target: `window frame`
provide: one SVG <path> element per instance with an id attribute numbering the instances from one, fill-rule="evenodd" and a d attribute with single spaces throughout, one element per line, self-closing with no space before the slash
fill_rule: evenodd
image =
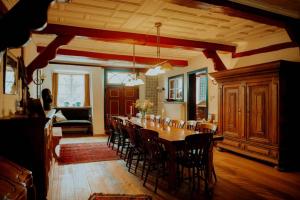
<path id="1" fill-rule="evenodd" d="M 171 76 L 171 77 L 168 77 L 168 99 L 167 99 L 169 101 L 183 102 L 184 101 L 184 74 L 180 74 L 181 75 Z M 176 97 L 177 92 L 175 91 L 179 89 L 179 87 L 176 87 L 176 84 L 178 84 L 178 81 L 177 81 L 177 83 L 176 83 L 176 80 L 178 80 L 178 79 L 182 79 L 182 86 L 181 86 L 181 89 L 182 89 L 182 94 L 180 98 L 178 98 Z M 175 85 L 174 88 L 171 89 L 170 87 L 170 83 L 171 81 L 175 81 L 174 83 Z M 170 97 L 170 92 L 171 90 L 174 90 L 174 95 L 175 95 L 175 97 L 173 98 Z"/>
<path id="2" fill-rule="evenodd" d="M 82 104 L 79 106 L 67 105 L 69 106 L 62 105 L 58 105 L 59 103 L 59 76 L 61 75 L 74 76 L 78 75 L 83 76 L 83 85 L 84 91 L 85 89 L 85 74 L 87 74 L 87 73 L 69 72 L 56 72 L 58 75 L 58 80 L 56 81 L 58 81 L 57 85 L 58 83 L 57 96 L 57 106 L 60 107 L 85 107 L 84 104 L 84 98 Z M 83 94 L 85 94 L 85 91 L 84 92 L 83 90 Z M 73 82 L 74 81 L 70 82 L 73 83 Z"/>
<path id="3" fill-rule="evenodd" d="M 108 73 L 111 72 L 115 72 L 126 73 L 130 74 L 130 73 L 132 74 L 133 73 L 132 70 L 128 69 L 105 69 L 105 73 L 103 74 L 105 74 L 104 81 L 105 85 L 116 86 L 121 86 L 125 85 L 123 83 L 119 84 L 114 84 L 108 83 Z M 135 71 L 135 73 L 137 77 L 137 73 Z"/>

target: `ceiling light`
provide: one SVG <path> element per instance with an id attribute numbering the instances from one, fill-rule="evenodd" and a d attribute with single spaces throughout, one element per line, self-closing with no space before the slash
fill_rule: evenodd
<path id="1" fill-rule="evenodd" d="M 156 65 L 150 67 L 145 74 L 145 75 L 150 76 L 154 76 L 165 73 L 167 71 L 172 69 L 172 65 L 167 61 L 160 62 L 160 28 L 162 24 L 160 22 L 156 22 L 155 25 L 155 26 L 157 29 L 157 64 L 154 64 Z"/>
<path id="2" fill-rule="evenodd" d="M 144 84 L 144 81 L 142 80 L 143 79 L 137 78 L 137 74 L 135 73 L 133 73 L 129 79 L 124 83 L 126 87 L 127 86 L 136 86 Z M 135 45 L 133 45 L 133 72 L 135 72 Z"/>

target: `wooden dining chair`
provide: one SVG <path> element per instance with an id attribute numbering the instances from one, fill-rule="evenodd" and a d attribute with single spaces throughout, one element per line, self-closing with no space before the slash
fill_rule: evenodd
<path id="1" fill-rule="evenodd" d="M 146 129 L 140 129 L 141 136 L 143 145 L 145 149 L 145 160 L 143 166 L 143 171 L 146 165 L 147 165 L 146 175 L 145 176 L 143 186 L 146 184 L 148 177 L 150 171 L 156 171 L 155 189 L 155 193 L 156 193 L 158 184 L 158 179 L 164 175 L 165 175 L 166 170 L 165 169 L 166 164 L 167 156 L 159 142 L 158 137 L 158 132 L 152 130 Z"/>
<path id="2" fill-rule="evenodd" d="M 156 123 L 160 123 L 161 121 L 161 116 L 160 115 L 156 115 L 155 117 L 155 121 Z"/>
<path id="3" fill-rule="evenodd" d="M 150 120 L 154 122 L 155 120 L 155 115 L 153 114 L 150 115 Z"/>
<path id="4" fill-rule="evenodd" d="M 195 128 L 197 121 L 193 120 L 190 120 L 186 122 L 186 128 L 190 130 L 195 130 Z"/>
<path id="5" fill-rule="evenodd" d="M 187 178 L 192 181 L 188 183 L 192 183 L 193 191 L 196 185 L 195 179 L 197 179 L 197 186 L 201 185 L 200 184 L 200 179 L 202 179 L 205 183 L 205 190 L 207 191 L 208 187 L 209 175 L 207 172 L 208 167 L 209 163 L 209 152 L 212 140 L 212 134 L 208 133 L 205 133 L 201 134 L 196 134 L 190 135 L 185 138 L 185 141 L 183 155 L 177 159 L 178 163 L 181 167 L 180 176 L 180 180 L 183 181 L 184 179 L 184 170 L 186 167 L 189 171 L 189 177 Z M 190 176 L 191 175 L 190 170 L 192 170 L 192 176 Z"/>
<path id="6" fill-rule="evenodd" d="M 164 125 L 169 126 L 171 122 L 171 119 L 168 117 L 167 116 L 164 120 Z"/>
<path id="7" fill-rule="evenodd" d="M 132 163 L 134 160 L 136 161 L 135 170 L 134 169 L 135 173 L 136 173 L 139 163 L 143 157 L 144 153 L 141 140 L 140 135 L 138 132 L 138 127 L 135 126 L 131 124 L 127 124 L 126 128 L 129 138 L 130 143 L 129 144 L 127 160 L 126 166 L 128 166 L 128 172 L 130 172 Z"/>
<path id="8" fill-rule="evenodd" d="M 178 127 L 179 121 L 177 120 L 173 120 L 175 119 L 171 120 L 170 124 L 169 125 L 173 127 Z"/>
<path id="9" fill-rule="evenodd" d="M 183 120 L 179 120 L 177 127 L 178 128 L 184 128 L 185 124 L 185 121 Z"/>
<path id="10" fill-rule="evenodd" d="M 215 135 L 217 132 L 217 128 L 218 128 L 216 124 L 205 122 L 201 123 L 200 123 L 198 127 L 196 127 L 197 131 L 201 132 L 202 133 L 210 133 L 211 135 Z M 217 181 L 217 178 L 216 173 L 214 168 L 214 164 L 212 162 L 212 170 L 213 176 L 215 181 Z M 211 148 L 213 148 L 213 144 L 212 142 Z"/>

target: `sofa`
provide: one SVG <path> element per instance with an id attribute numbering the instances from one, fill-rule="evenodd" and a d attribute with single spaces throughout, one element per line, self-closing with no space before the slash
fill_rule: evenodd
<path id="1" fill-rule="evenodd" d="M 92 114 L 91 107 L 58 107 L 54 109 L 56 109 L 56 114 L 55 112 L 53 123 L 53 127 L 61 127 L 62 129 L 63 134 L 70 133 L 84 133 L 92 135 L 93 133 Z"/>

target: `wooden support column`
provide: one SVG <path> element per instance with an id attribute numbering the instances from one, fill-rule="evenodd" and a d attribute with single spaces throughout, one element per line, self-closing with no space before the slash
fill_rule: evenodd
<path id="1" fill-rule="evenodd" d="M 224 64 L 216 52 L 217 51 L 209 50 L 204 50 L 203 52 L 206 57 L 207 58 L 211 58 L 214 64 L 214 69 L 217 71 L 227 70 L 226 66 Z"/>
<path id="2" fill-rule="evenodd" d="M 33 72 L 37 69 L 43 68 L 47 66 L 49 61 L 55 58 L 57 49 L 62 45 L 68 44 L 74 37 L 74 35 L 58 35 L 39 55 L 26 67 L 27 81 L 27 83 L 29 83 L 33 80 L 32 79 Z"/>

